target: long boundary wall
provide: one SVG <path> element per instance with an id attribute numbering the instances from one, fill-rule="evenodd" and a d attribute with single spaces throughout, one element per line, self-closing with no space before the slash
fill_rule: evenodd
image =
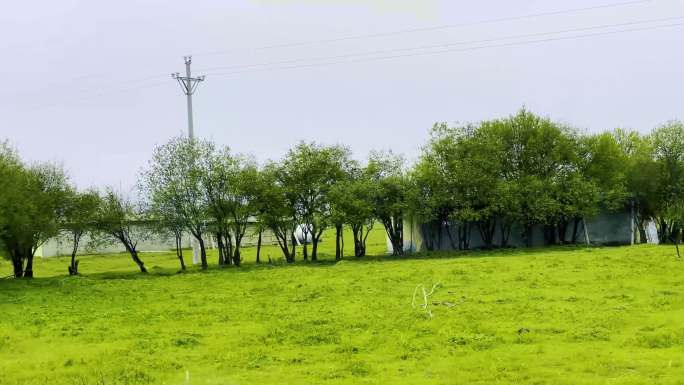
<path id="1" fill-rule="evenodd" d="M 72 249 L 72 240 L 70 234 L 64 233 L 59 236 L 49 240 L 37 250 L 36 256 L 45 257 L 53 257 L 58 256 L 71 255 Z M 109 254 L 125 252 L 125 248 L 118 242 L 108 242 L 104 244 L 94 244 L 86 233 L 81 240 L 78 255 L 91 254 Z M 154 234 L 138 243 L 138 250 L 143 252 L 160 251 L 167 251 L 175 249 L 175 240 L 172 235 L 164 236 Z M 242 246 L 253 246 L 257 244 L 258 234 L 255 226 L 250 225 L 247 230 L 242 242 Z M 269 230 L 265 230 L 262 235 L 262 244 L 266 245 L 277 244 L 275 236 Z M 192 236 L 189 233 L 185 233 L 182 238 L 182 248 L 190 248 Z M 207 234 L 206 246 L 211 249 L 216 247 L 216 243 L 211 234 Z"/>
<path id="2" fill-rule="evenodd" d="M 591 244 L 598 245 L 628 245 L 633 244 L 634 236 L 634 217 L 631 209 L 625 208 L 624 210 L 616 211 L 603 210 L 593 217 L 585 219 L 586 233 Z M 458 225 L 450 223 L 446 226 L 435 223 L 420 223 L 412 218 L 404 219 L 404 250 L 408 252 L 419 252 L 428 250 L 428 241 L 432 244 L 434 250 L 454 250 L 458 242 Z M 528 245 L 522 235 L 522 228 L 518 225 L 514 224 L 507 244 L 512 247 L 524 247 Z M 544 232 L 544 226 L 533 226 L 531 246 L 536 247 L 545 245 Z M 481 248 L 484 244 L 477 228 L 473 225 L 470 235 L 470 249 Z M 582 224 L 579 224 L 577 242 L 585 243 L 585 230 Z M 495 244 L 500 244 L 501 232 L 497 225 L 494 237 Z M 573 226 L 569 226 L 566 239 L 570 239 L 573 231 Z"/>

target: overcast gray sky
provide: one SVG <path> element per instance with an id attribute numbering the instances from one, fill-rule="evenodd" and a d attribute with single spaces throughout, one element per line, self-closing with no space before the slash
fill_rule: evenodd
<path id="1" fill-rule="evenodd" d="M 415 159 L 434 121 L 475 121 L 512 114 L 523 105 L 536 112 L 593 132 L 619 127 L 633 128 L 644 132 L 669 119 L 684 118 L 684 9 L 683 0 L 654 0 L 574 12 L 556 12 L 626 2 L 619 0 L 481 0 L 477 1 L 385 0 L 297 0 L 129 1 L 25 0 L 6 3 L 0 16 L 0 41 L 2 85 L 0 89 L 0 138 L 7 138 L 27 160 L 62 161 L 79 187 L 104 184 L 131 186 L 156 145 L 186 131 L 186 100 L 169 73 L 184 70 L 182 55 L 192 54 L 194 73 L 208 75 L 194 97 L 196 135 L 229 145 L 234 151 L 254 154 L 259 160 L 278 159 L 299 140 L 348 144 L 359 159 L 373 149 L 390 149 Z M 556 14 L 518 19 L 514 17 L 542 13 Z"/>

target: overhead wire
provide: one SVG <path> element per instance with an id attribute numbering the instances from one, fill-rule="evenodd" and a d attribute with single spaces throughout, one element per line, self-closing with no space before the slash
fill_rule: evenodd
<path id="1" fill-rule="evenodd" d="M 604 24 L 570 29 L 505 36 L 478 40 L 460 41 L 448 43 L 399 48 L 383 50 L 377 50 L 329 56 L 315 57 L 256 63 L 211 67 L 200 67 L 195 70 L 202 71 L 211 71 L 229 69 L 241 69 L 272 66 L 302 62 L 339 59 L 385 54 L 400 52 L 445 48 L 462 45 L 466 45 L 488 43 L 504 40 L 511 40 L 543 36 L 563 34 L 601 29 L 631 26 L 652 23 L 680 20 L 684 19 L 684 16 L 671 17 L 611 24 Z"/>
<path id="2" fill-rule="evenodd" d="M 353 60 L 333 61 L 287 66 L 265 68 L 227 72 L 207 73 L 208 76 L 215 77 L 220 77 L 255 72 L 264 72 L 316 67 L 350 63 L 355 63 L 370 62 L 402 58 L 443 54 L 461 52 L 466 52 L 494 48 L 498 48 L 519 46 L 557 41 L 581 39 L 591 37 L 605 36 L 618 34 L 684 26 L 684 22 L 680 23 L 675 23 L 637 28 L 633 28 L 620 30 L 599 32 L 576 35 L 542 39 L 530 40 L 519 42 L 504 43 L 462 48 L 404 54 L 384 56 L 364 59 Z"/>
<path id="3" fill-rule="evenodd" d="M 520 46 L 550 42 L 582 39 L 626 33 L 678 27 L 684 26 L 684 22 L 648 26 L 636 28 L 627 28 L 618 30 L 606 31 L 551 38 L 528 40 L 505 43 L 485 45 L 461 48 L 454 48 L 394 55 L 390 55 L 352 60 L 337 60 L 276 67 L 250 69 L 226 72 L 206 73 L 212 77 L 223 77 L 247 73 L 267 72 L 319 67 L 343 64 L 349 64 L 389 60 L 403 58 L 467 52 L 487 49 Z M 130 87 L 107 91 L 103 91 L 83 96 L 66 101 L 67 103 L 81 101 L 108 95 L 156 87 L 171 83 L 165 82 L 157 82 L 140 86 Z M 660 21 L 684 19 L 684 16 L 656 19 Z M 643 24 L 644 22 L 621 23 L 609 26 Z M 66 102 L 62 100 L 43 107 L 51 107 Z M 576 30 L 586 30 L 591 27 L 573 29 Z M 561 33 L 556 31 L 542 34 Z M 490 41 L 500 41 L 495 39 L 486 39 Z M 538 35 L 542 33 L 527 35 Z"/>
<path id="4" fill-rule="evenodd" d="M 253 72 L 264 72 L 335 65 L 340 64 L 370 62 L 403 58 L 480 50 L 495 48 L 517 46 L 547 42 L 576 39 L 681 26 L 683 23 L 677 23 L 584 34 L 497 44 L 489 44 L 455 49 L 450 47 L 494 42 L 588 31 L 592 30 L 640 25 L 650 23 L 659 23 L 684 19 L 684 15 L 673 17 L 583 27 L 554 31 L 523 34 L 484 39 L 381 50 L 359 52 L 339 55 L 305 58 L 226 66 L 208 67 L 199 70 L 210 71 L 229 69 L 236 69 L 236 71 L 222 72 L 207 72 L 211 77 L 220 77 Z M 656 0 L 635 0 L 594 6 L 539 13 L 432 27 L 418 28 L 365 35 L 359 35 L 305 42 L 266 46 L 255 48 L 260 49 L 295 47 L 299 45 L 320 44 L 411 33 L 441 30 L 445 29 L 526 19 L 617 7 L 652 2 Z M 156 83 L 94 93 L 73 100 L 83 100 L 123 92 L 159 86 L 167 82 L 156 82 Z M 127 84 L 156 79 L 167 75 L 153 75 L 142 78 L 127 80 L 119 84 Z M 355 60 L 338 60 L 360 58 Z M 422 51 L 410 53 L 401 52 Z"/>
<path id="5" fill-rule="evenodd" d="M 214 51 L 202 53 L 195 53 L 194 56 L 210 56 L 241 51 L 260 51 L 278 48 L 292 48 L 302 46 L 321 45 L 346 41 L 377 38 L 422 32 L 427 32 L 459 28 L 473 26 L 532 19 L 598 10 L 615 8 L 648 3 L 652 3 L 659 0 L 631 0 L 591 6 L 533 13 L 521 15 L 488 19 L 454 24 L 449 24 L 438 26 L 432 26 L 374 33 L 372 34 L 364 34 L 303 42 L 296 42 L 280 44 L 275 44 L 245 49 L 232 49 L 221 51 Z M 160 78 L 167 75 L 156 74 L 137 78 L 124 80 L 118 84 L 130 84 Z M 104 73 L 80 75 L 69 81 L 71 84 L 75 79 L 94 78 L 101 78 L 112 75 Z"/>
<path id="6" fill-rule="evenodd" d="M 543 17 L 553 16 L 597 10 L 614 8 L 647 3 L 651 3 L 657 0 L 633 0 L 599 5 L 527 14 L 523 15 L 496 18 L 467 22 L 434 26 L 414 28 L 399 30 L 356 35 L 325 39 L 269 45 L 249 48 L 240 48 L 196 53 L 197 56 L 207 56 L 228 54 L 237 52 L 266 50 L 284 48 L 291 48 L 305 46 L 317 45 L 355 40 L 379 38 L 406 34 L 437 31 L 506 22 L 526 20 Z"/>

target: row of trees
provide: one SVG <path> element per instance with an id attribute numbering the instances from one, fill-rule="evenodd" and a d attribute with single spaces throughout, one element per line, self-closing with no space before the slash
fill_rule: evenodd
<path id="1" fill-rule="evenodd" d="M 140 188 L 146 198 L 148 218 L 175 234 L 179 243 L 182 232 L 189 232 L 199 244 L 202 268 L 207 268 L 206 241 L 208 235 L 216 239 L 219 252 L 218 265 L 241 265 L 241 243 L 250 224 L 257 229 L 259 240 L 266 229 L 273 234 L 287 262 L 295 262 L 297 242 L 295 235 L 299 228 L 302 232 L 302 256 L 304 260 L 317 261 L 319 243 L 324 230 L 333 227 L 336 231 L 336 258 L 341 258 L 344 252 L 343 227 L 349 224 L 354 235 L 354 256 L 365 255 L 365 241 L 368 233 L 376 221 L 380 221 L 395 244 L 396 253 L 402 253 L 401 216 L 405 202 L 402 185 L 404 179 L 402 158 L 386 153 L 373 153 L 365 167 L 352 159 L 349 149 L 342 146 L 323 146 L 311 143 L 301 143 L 289 151 L 282 161 L 268 163 L 260 168 L 252 158 L 231 153 L 228 148 L 218 148 L 209 141 L 176 138 L 155 150 L 152 161 L 142 175 Z M 261 241 L 256 252 L 258 263 Z"/>
<path id="2" fill-rule="evenodd" d="M 69 274 L 78 274 L 77 253 L 82 236 L 88 232 L 96 242 L 120 242 L 142 272 L 146 271 L 137 249 L 139 242 L 154 233 L 174 237 L 181 270 L 185 268 L 182 251 L 183 234 L 190 234 L 199 245 L 202 268 L 208 268 L 206 246 L 209 237 L 216 240 L 220 266 L 242 264 L 241 247 L 249 228 L 255 230 L 259 240 L 257 250 L 258 263 L 263 231 L 273 234 L 286 260 L 293 263 L 298 252 L 295 233 L 303 231 L 301 256 L 305 260 L 318 260 L 318 246 L 324 230 L 335 229 L 336 259 L 345 255 L 343 228 L 353 230 L 353 256 L 365 256 L 367 235 L 376 224 L 383 226 L 396 254 L 403 253 L 403 218 L 409 216 L 424 224 L 427 248 L 442 244 L 441 235 L 446 233 L 453 249 L 469 249 L 471 234 L 476 230 L 486 247 L 507 247 L 513 228 L 520 228 L 522 237 L 530 242 L 533 227 L 544 226 L 547 244 L 575 243 L 584 220 L 602 210 L 634 209 L 641 240 L 645 239 L 644 223 L 652 219 L 657 223 L 660 240 L 678 243 L 684 226 L 684 123 L 672 121 L 645 135 L 623 130 L 590 135 L 522 110 L 512 117 L 453 127 L 436 124 L 418 162 L 406 172 L 401 158 L 390 153 L 374 153 L 362 164 L 352 158 L 348 147 L 301 143 L 290 150 L 282 160 L 261 166 L 253 159 L 207 141 L 176 138 L 155 149 L 152 159 L 140 176 L 135 200 L 109 188 L 99 191 L 76 192 L 61 168 L 50 164 L 25 164 L 7 144 L 0 144 L 0 253 L 12 261 L 16 278 L 33 276 L 33 255 L 47 239 L 67 231 L 73 243 Z"/>
<path id="3" fill-rule="evenodd" d="M 7 143 L 0 143 L 0 178 L 2 185 L 0 192 L 0 254 L 12 262 L 14 277 L 33 278 L 33 259 L 38 249 L 48 240 L 63 233 L 69 233 L 72 242 L 73 249 L 68 270 L 71 275 L 78 274 L 78 263 L 76 256 L 82 236 L 87 232 L 91 234 L 95 242 L 105 242 L 113 240 L 122 242 L 142 271 L 146 271 L 142 262 L 137 255 L 135 233 L 135 222 L 140 212 L 136 206 L 109 188 L 102 193 L 94 191 L 78 192 L 69 184 L 65 171 L 60 167 L 52 164 L 25 164 Z"/>
<path id="4" fill-rule="evenodd" d="M 438 124 L 434 126 L 431 138 L 409 178 L 413 187 L 412 210 L 426 228 L 427 247 L 440 243 L 439 239 L 430 239 L 431 235 L 447 234 L 453 248 L 468 249 L 471 230 L 476 229 L 486 247 L 507 247 L 513 225 L 518 225 L 524 238 L 530 243 L 533 226 L 543 226 L 547 244 L 576 243 L 584 219 L 596 215 L 599 209 L 618 210 L 634 207 L 641 240 L 645 240 L 645 223 L 652 218 L 656 221 L 661 242 L 678 242 L 682 235 L 684 199 L 684 123 L 673 121 L 657 128 L 650 135 L 640 135 L 635 131 L 618 130 L 591 135 L 584 134 L 572 128 L 522 110 L 517 114 L 507 118 L 454 127 Z"/>
<path id="5" fill-rule="evenodd" d="M 138 244 L 153 235 L 174 237 L 181 270 L 185 270 L 182 240 L 184 234 L 190 234 L 198 244 L 202 268 L 208 268 L 206 247 L 208 238 L 217 241 L 219 266 L 242 264 L 241 246 L 249 228 L 258 236 L 257 263 L 259 259 L 263 231 L 271 231 L 286 260 L 294 263 L 299 242 L 294 234 L 303 231 L 301 255 L 305 261 L 318 259 L 318 246 L 325 229 L 334 228 L 336 235 L 336 259 L 344 255 L 343 227 L 349 225 L 353 231 L 355 256 L 365 256 L 367 234 L 377 221 L 384 226 L 397 254 L 402 253 L 401 215 L 405 210 L 405 191 L 402 159 L 389 153 L 373 153 L 365 166 L 352 159 L 347 147 L 302 143 L 293 148 L 280 162 L 270 162 L 261 167 L 250 157 L 231 153 L 227 147 L 218 148 L 210 141 L 176 138 L 155 149 L 152 159 L 140 175 L 136 199 L 109 188 L 79 192 L 69 184 L 64 169 L 50 164 L 25 165 L 7 144 L 0 146 L 0 175 L 6 187 L 0 191 L 0 252 L 14 263 L 14 277 L 33 277 L 33 258 L 38 248 L 50 238 L 67 233 L 73 245 L 68 272 L 73 275 L 78 274 L 77 252 L 85 233 L 94 244 L 120 242 L 142 273 L 147 271 L 138 251 Z"/>

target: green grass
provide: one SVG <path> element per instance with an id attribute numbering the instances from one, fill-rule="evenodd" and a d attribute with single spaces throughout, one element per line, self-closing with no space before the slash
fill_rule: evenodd
<path id="1" fill-rule="evenodd" d="M 145 255 L 145 261 L 152 269 L 148 276 L 135 273 L 135 265 L 124 255 L 82 258 L 82 277 L 65 277 L 66 259 L 39 260 L 34 280 L 0 280 L 0 384 L 184 384 L 187 371 L 193 384 L 684 384 L 684 263 L 676 260 L 670 247 L 641 246 L 618 248 L 566 248 L 442 254 L 404 258 L 372 257 L 334 262 L 274 266 L 247 264 L 243 267 L 176 274 L 173 254 Z M 440 282 L 428 303 L 432 318 L 419 305 L 423 303 L 421 289 L 412 308 L 412 300 L 417 284 L 429 288 Z M 385 246 L 381 233 L 373 234 L 372 251 L 381 253 Z M 9 274 L 10 264 L 1 262 L 0 270 Z"/>

